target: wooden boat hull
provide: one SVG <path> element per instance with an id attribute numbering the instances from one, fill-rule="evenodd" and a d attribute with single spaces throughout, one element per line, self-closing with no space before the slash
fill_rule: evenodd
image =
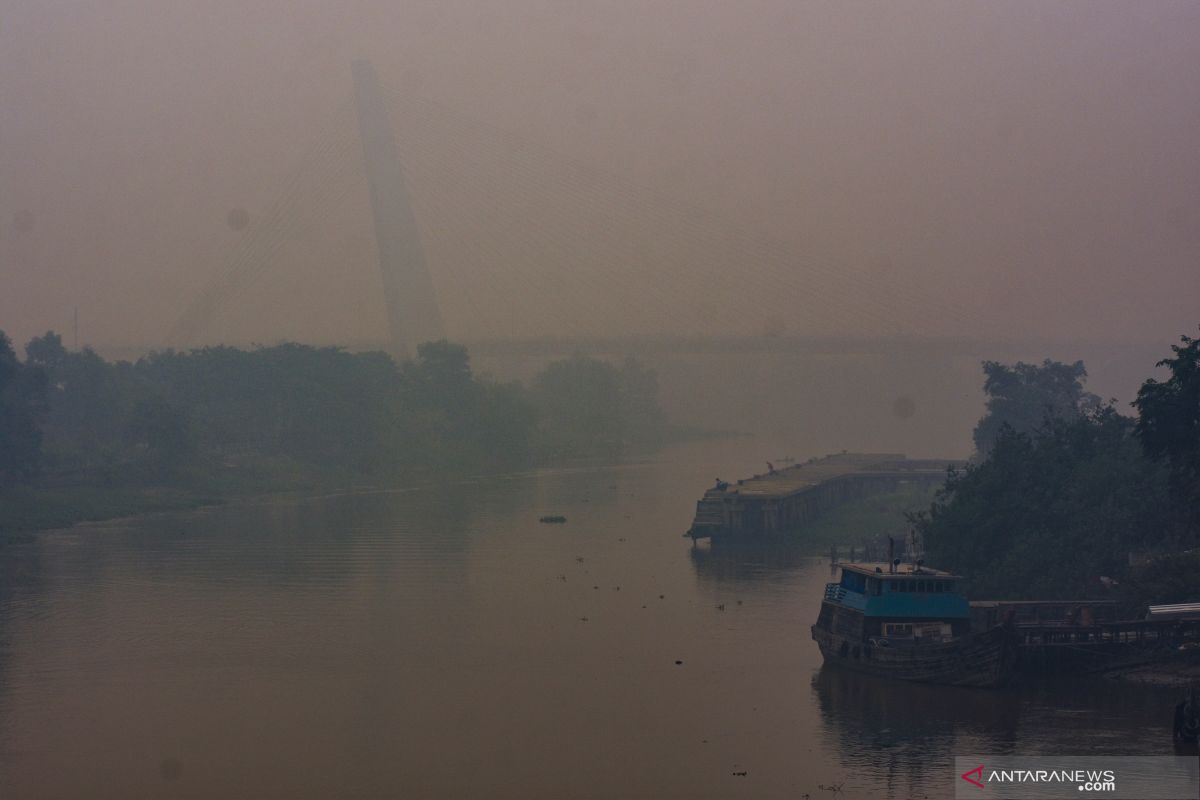
<path id="1" fill-rule="evenodd" d="M 879 676 L 917 682 L 976 687 L 994 687 L 1003 685 L 1011 679 L 1017 659 L 1017 642 L 1011 630 L 999 626 L 984 633 L 969 635 L 944 643 L 926 643 L 901 647 L 882 647 L 860 639 L 847 637 L 814 624 L 811 634 L 821 650 L 825 663 Z"/>

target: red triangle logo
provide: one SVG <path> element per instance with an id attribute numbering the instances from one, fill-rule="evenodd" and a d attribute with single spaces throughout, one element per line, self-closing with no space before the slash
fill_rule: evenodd
<path id="1" fill-rule="evenodd" d="M 981 765 L 961 775 L 961 778 L 979 788 L 984 788 L 984 784 L 978 780 L 977 780 L 969 776 L 973 775 L 977 775 L 981 780 L 984 767 L 985 766 Z"/>

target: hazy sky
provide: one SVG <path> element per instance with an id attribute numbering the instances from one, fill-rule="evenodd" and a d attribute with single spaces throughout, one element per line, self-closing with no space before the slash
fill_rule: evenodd
<path id="1" fill-rule="evenodd" d="M 1200 304 L 1200 2 L 860 3 L 506 0 L 463 2 L 0 1 L 0 327 L 21 342 L 47 327 L 67 331 L 76 305 L 87 343 L 161 344 L 190 301 L 228 265 L 242 238 L 256 233 L 321 130 L 342 141 L 353 134 L 349 61 L 369 57 L 398 99 L 395 123 L 449 334 L 458 337 L 645 331 L 917 334 L 1160 340 L 1196 330 Z M 311 212 L 206 334 L 235 341 L 382 339 L 386 334 L 364 185 L 338 166 L 346 191 Z M 249 210 L 252 226 L 236 232 L 226 222 L 233 208 Z"/>

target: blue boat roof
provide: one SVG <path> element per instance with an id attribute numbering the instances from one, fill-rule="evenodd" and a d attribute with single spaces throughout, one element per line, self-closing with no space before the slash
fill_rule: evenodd
<path id="1" fill-rule="evenodd" d="M 969 617 L 969 602 L 961 592 L 960 577 L 944 571 L 910 565 L 896 566 L 896 572 L 886 572 L 889 564 L 843 564 L 840 583 L 826 585 L 825 601 L 862 611 L 866 616 L 907 619 L 956 619 Z"/>

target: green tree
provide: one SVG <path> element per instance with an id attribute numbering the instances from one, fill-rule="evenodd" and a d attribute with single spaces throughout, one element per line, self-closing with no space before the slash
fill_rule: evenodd
<path id="1" fill-rule="evenodd" d="M 128 364 L 110 364 L 89 348 L 76 352 L 69 352 L 62 345 L 61 338 L 52 331 L 30 341 L 25 347 L 29 363 L 40 367 L 48 377 L 48 413 L 45 424 L 47 461 L 57 467 L 88 468 L 102 464 L 111 465 L 119 459 L 119 450 L 123 446 L 125 422 L 134 393 L 132 376 L 128 372 Z"/>
<path id="2" fill-rule="evenodd" d="M 1178 507 L 1183 510 L 1194 531 L 1200 529 L 1200 339 L 1181 336 L 1181 345 L 1172 345 L 1174 357 L 1161 360 L 1156 366 L 1169 368 L 1170 376 L 1165 382 L 1149 379 L 1142 385 L 1133 404 L 1139 411 L 1137 433 L 1147 453 L 1152 457 L 1165 459 L 1170 468 L 1172 488 Z"/>
<path id="3" fill-rule="evenodd" d="M 411 391 L 415 400 L 427 407 L 436 407 L 443 411 L 451 424 L 457 430 L 461 430 L 476 411 L 481 400 L 482 388 L 475 379 L 471 371 L 468 351 L 463 345 L 443 340 L 419 344 L 417 359 L 406 366 L 406 375 L 411 383 Z"/>
<path id="4" fill-rule="evenodd" d="M 68 353 L 62 342 L 61 337 L 53 331 L 49 331 L 41 337 L 35 337 L 25 346 L 27 363 L 37 366 L 45 371 L 52 380 L 58 377 L 58 373 L 68 358 Z"/>
<path id="5" fill-rule="evenodd" d="M 608 362 L 578 354 L 569 359 L 552 362 L 534 378 L 532 395 L 539 411 L 538 445 L 543 454 L 554 456 L 614 456 L 630 446 L 642 446 L 656 444 L 664 439 L 667 428 L 665 415 L 658 403 L 658 383 L 656 373 L 629 357 L 618 367 Z"/>
<path id="6" fill-rule="evenodd" d="M 127 431 L 128 440 L 135 448 L 144 449 L 148 465 L 169 474 L 185 464 L 195 451 L 190 422 L 185 412 L 160 395 L 150 394 L 140 399 L 134 407 Z"/>
<path id="7" fill-rule="evenodd" d="M 1200 551 L 1193 550 L 1182 552 L 1174 552 L 1140 561 L 1130 569 L 1130 573 L 1120 585 L 1120 595 L 1134 604 L 1141 605 L 1147 603 L 1184 603 L 1200 601 L 1200 589 L 1196 577 L 1200 572 Z"/>
<path id="8" fill-rule="evenodd" d="M 627 357 L 618 371 L 621 411 L 628 439 L 642 443 L 652 443 L 663 440 L 667 429 L 666 415 L 659 404 L 659 385 L 656 372 L 643 366 L 636 358 Z"/>
<path id="9" fill-rule="evenodd" d="M 1004 428 L 985 460 L 952 474 L 929 511 L 913 518 L 932 564 L 967 574 L 977 597 L 1067 598 L 1100 593 L 1099 576 L 1123 579 L 1127 574 L 1130 551 L 1170 550 L 1178 546 L 1167 500 L 1167 481 L 1163 465 L 1145 456 L 1134 432 L 1134 420 L 1119 415 L 1109 406 L 1068 419 L 1055 418 L 1030 433 Z"/>
<path id="10" fill-rule="evenodd" d="M 1100 407 L 1100 398 L 1082 388 L 1088 374 L 1082 361 L 1067 364 L 1046 359 L 1040 366 L 1019 362 L 1011 366 L 994 361 L 984 361 L 982 365 L 985 376 L 984 391 L 987 396 L 986 413 L 974 429 L 973 438 L 978 456 L 988 455 L 1006 426 L 1018 433 L 1030 433 L 1053 418 L 1072 419 Z"/>
<path id="11" fill-rule="evenodd" d="M 7 335 L 0 331 L 0 487 L 32 478 L 40 468 L 42 453 L 42 422 L 45 416 L 47 381 L 45 373 L 38 367 L 20 362 Z"/>
<path id="12" fill-rule="evenodd" d="M 490 462 L 501 465 L 517 465 L 528 463 L 532 457 L 532 441 L 537 419 L 537 410 L 524 387 L 518 383 L 485 383 L 477 420 L 478 442 L 483 454 Z"/>
<path id="13" fill-rule="evenodd" d="M 617 370 L 609 363 L 578 354 L 569 359 L 553 362 L 534 378 L 533 392 L 540 414 L 540 445 L 546 454 L 567 457 L 617 454 L 622 449 L 626 432 L 621 396 L 621 381 Z"/>

